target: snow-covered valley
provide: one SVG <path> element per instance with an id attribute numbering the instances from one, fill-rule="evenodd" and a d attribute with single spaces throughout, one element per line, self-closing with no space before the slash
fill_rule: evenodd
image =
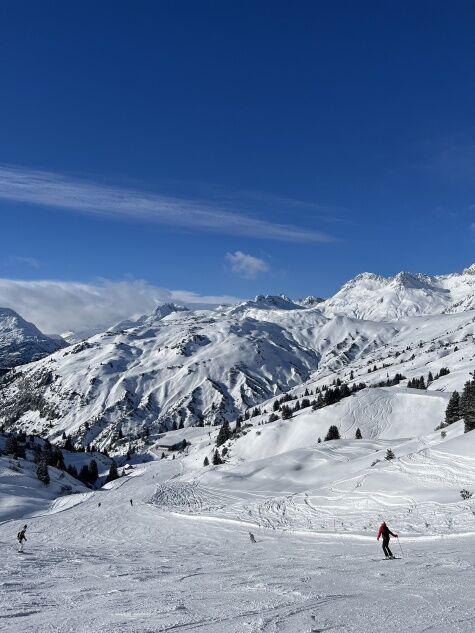
<path id="1" fill-rule="evenodd" d="M 335 301 L 295 303 L 284 297 L 264 297 L 215 310 L 191 311 L 170 304 L 9 372 L 0 379 L 0 449 L 0 531 L 4 568 L 0 596 L 1 631 L 198 631 L 263 632 L 472 631 L 475 625 L 473 594 L 475 554 L 475 431 L 467 428 L 461 413 L 446 419 L 453 392 L 463 393 L 475 370 L 475 317 L 470 292 L 473 266 L 461 275 L 434 279 L 400 277 L 385 282 L 358 276 Z M 60 465 L 50 466 L 47 486 L 36 478 L 34 443 L 23 457 L 6 450 L 6 437 L 38 435 L 59 447 L 69 443 L 63 461 L 77 470 L 95 459 L 99 470 L 93 482 L 78 481 Z M 386 561 L 375 535 L 383 519 L 400 537 L 390 543 L 399 560 Z M 25 522 L 29 526 L 25 553 L 17 553 L 16 534 Z M 104 484 L 113 458 L 123 476 Z M 380 320 L 373 306 L 384 305 L 392 315 Z M 365 319 L 350 314 L 355 300 Z M 325 440 L 331 428 L 336 428 L 339 438 Z"/>

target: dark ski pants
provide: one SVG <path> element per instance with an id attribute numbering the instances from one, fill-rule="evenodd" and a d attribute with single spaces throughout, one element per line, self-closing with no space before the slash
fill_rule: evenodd
<path id="1" fill-rule="evenodd" d="M 391 558 L 393 555 L 389 547 L 389 538 L 387 539 L 383 539 L 382 544 L 383 551 L 386 557 L 390 556 Z"/>

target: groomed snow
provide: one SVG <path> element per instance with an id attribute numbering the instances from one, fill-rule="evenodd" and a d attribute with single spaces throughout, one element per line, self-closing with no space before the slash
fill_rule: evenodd
<path id="1" fill-rule="evenodd" d="M 348 631 L 352 633 L 397 632 L 467 633 L 474 630 L 475 610 L 473 599 L 475 534 L 448 538 L 415 538 L 401 531 L 402 559 L 385 562 L 374 529 L 366 535 L 350 530 L 319 535 L 301 531 L 283 531 L 256 527 L 255 522 L 232 521 L 218 515 L 180 514 L 152 503 L 158 488 L 178 482 L 186 466 L 179 458 L 144 464 L 141 476 L 120 480 L 110 489 L 78 497 L 79 503 L 28 520 L 28 541 L 23 555 L 16 552 L 15 535 L 24 520 L 8 521 L 0 525 L 3 571 L 0 581 L 0 626 L 4 633 L 92 633 L 188 631 L 219 633 Z M 255 532 L 257 544 L 250 544 L 248 530 Z M 392 540 L 393 551 L 401 557 L 401 547 Z M 389 524 L 396 530 L 401 529 L 396 518 Z"/>

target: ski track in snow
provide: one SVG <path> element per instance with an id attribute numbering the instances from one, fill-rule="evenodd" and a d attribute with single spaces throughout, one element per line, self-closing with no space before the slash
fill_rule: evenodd
<path id="1" fill-rule="evenodd" d="M 346 631 L 350 633 L 424 631 L 435 633 L 474 631 L 475 605 L 473 601 L 475 536 L 423 539 L 401 537 L 404 557 L 397 561 L 382 562 L 382 550 L 373 530 L 368 537 L 351 534 L 352 509 L 343 518 L 343 525 L 325 535 L 305 534 L 305 528 L 315 527 L 314 515 L 332 525 L 335 514 L 319 505 L 309 492 L 266 498 L 265 493 L 222 489 L 201 484 L 199 480 L 184 481 L 181 462 L 164 460 L 145 465 L 136 477 L 119 480 L 105 490 L 62 498 L 53 503 L 49 512 L 29 520 L 26 554 L 16 553 L 15 535 L 21 520 L 7 521 L 0 525 L 3 571 L 0 582 L 0 629 L 4 632 L 110 633 L 119 631 L 142 633 L 205 631 L 209 633 L 314 633 L 326 631 Z M 248 528 L 256 534 L 257 544 L 249 543 Z M 391 541 L 392 550 L 401 555 L 397 542 Z M 302 528 L 302 533 L 292 531 L 296 524 Z"/>

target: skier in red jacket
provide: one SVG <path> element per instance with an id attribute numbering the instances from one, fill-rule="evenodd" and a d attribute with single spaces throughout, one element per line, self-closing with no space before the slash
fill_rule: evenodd
<path id="1" fill-rule="evenodd" d="M 398 535 L 390 531 L 386 523 L 384 521 L 380 526 L 377 538 L 378 542 L 382 535 L 382 547 L 386 558 L 391 558 L 391 559 L 395 558 L 391 551 L 389 545 L 390 535 L 398 539 Z"/>

